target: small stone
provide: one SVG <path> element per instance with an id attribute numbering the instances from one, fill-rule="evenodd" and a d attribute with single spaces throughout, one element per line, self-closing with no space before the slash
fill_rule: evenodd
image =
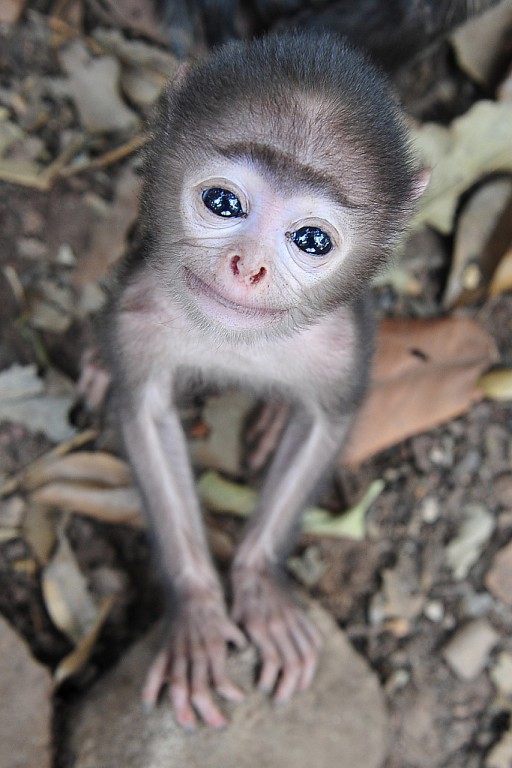
<path id="1" fill-rule="evenodd" d="M 467 681 L 474 680 L 487 665 L 490 652 L 499 640 L 499 636 L 486 619 L 478 619 L 472 621 L 458 631 L 445 647 L 443 651 L 443 656 L 454 673 L 461 679 Z"/>
<path id="2" fill-rule="evenodd" d="M 455 579 L 460 580 L 465 578 L 474 564 L 479 560 L 483 549 L 493 533 L 496 524 L 494 516 L 481 504 L 470 504 L 464 510 L 464 520 L 456 537 L 450 541 L 446 549 L 446 561 L 453 573 Z"/>
<path id="3" fill-rule="evenodd" d="M 467 485 L 480 467 L 482 462 L 482 458 L 480 452 L 476 450 L 469 450 L 460 462 L 455 467 L 453 471 L 453 475 L 457 482 Z"/>
<path id="4" fill-rule="evenodd" d="M 46 244 L 35 238 L 28 237 L 18 238 L 16 243 L 18 256 L 24 258 L 35 260 L 46 258 L 48 255 L 48 248 Z"/>
<path id="5" fill-rule="evenodd" d="M 512 508 L 512 474 L 507 473 L 497 478 L 494 485 L 494 488 L 499 504 L 507 508 Z"/>
<path id="6" fill-rule="evenodd" d="M 491 751 L 486 759 L 485 768 L 509 768 L 512 764 L 512 732 L 507 732 Z"/>
<path id="7" fill-rule="evenodd" d="M 431 496 L 424 498 L 421 507 L 421 515 L 423 522 L 428 524 L 432 524 L 436 522 L 439 518 L 441 513 L 440 505 L 438 499 Z"/>
<path id="8" fill-rule="evenodd" d="M 493 595 L 508 606 L 512 606 L 512 541 L 509 544 L 498 551 L 494 558 L 490 569 L 487 573 L 485 579 L 486 586 Z"/>
<path id="9" fill-rule="evenodd" d="M 431 621 L 435 623 L 439 622 L 443 619 L 444 615 L 444 606 L 442 602 L 437 600 L 434 600 L 427 603 L 424 609 L 424 613 L 427 618 Z"/>
<path id="10" fill-rule="evenodd" d="M 410 672 L 405 669 L 398 669 L 391 674 L 386 683 L 385 687 L 388 694 L 392 694 L 392 693 L 402 689 L 409 683 L 410 679 Z"/>
<path id="11" fill-rule="evenodd" d="M 76 266 L 76 257 L 70 245 L 66 243 L 60 245 L 56 255 L 55 261 L 59 264 L 66 266 Z"/>
<path id="12" fill-rule="evenodd" d="M 490 673 L 491 680 L 497 689 L 504 695 L 512 697 L 512 654 L 505 652 L 499 653 L 499 655 Z"/>

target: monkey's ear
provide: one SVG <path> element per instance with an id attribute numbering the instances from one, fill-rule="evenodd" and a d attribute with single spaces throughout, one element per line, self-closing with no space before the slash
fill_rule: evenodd
<path id="1" fill-rule="evenodd" d="M 432 172 L 432 169 L 428 167 L 425 167 L 418 171 L 415 175 L 412 186 L 412 199 L 415 200 L 419 198 L 425 191 L 429 184 Z"/>

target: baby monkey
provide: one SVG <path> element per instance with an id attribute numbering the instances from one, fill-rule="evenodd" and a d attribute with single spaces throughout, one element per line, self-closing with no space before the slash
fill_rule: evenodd
<path id="1" fill-rule="evenodd" d="M 247 635 L 261 656 L 260 687 L 282 703 L 311 683 L 320 646 L 319 634 L 285 586 L 279 566 L 291 545 L 299 514 L 344 444 L 365 390 L 372 347 L 372 322 L 365 296 L 371 277 L 383 265 L 423 186 L 422 175 L 415 172 L 400 111 L 383 77 L 358 53 L 337 37 L 312 33 L 276 35 L 248 43 L 231 43 L 194 65 L 166 91 L 147 159 L 143 212 L 143 247 L 124 264 L 109 310 L 107 342 L 124 444 L 139 485 L 167 584 L 171 621 L 162 647 L 148 673 L 142 698 L 151 707 L 166 683 L 178 723 L 191 729 L 199 719 L 216 728 L 227 723 L 212 693 L 237 701 L 244 695 L 226 676 L 227 644 L 243 645 Z M 263 486 L 253 519 L 235 554 L 231 572 L 232 610 L 228 614 L 219 581 L 207 548 L 187 445 L 177 408 L 181 395 L 209 387 L 246 387 L 262 395 L 277 395 L 291 403 L 292 413 Z"/>

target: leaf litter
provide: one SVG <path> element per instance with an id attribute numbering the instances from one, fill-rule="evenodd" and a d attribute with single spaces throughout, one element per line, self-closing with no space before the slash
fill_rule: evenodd
<path id="1" fill-rule="evenodd" d="M 508 306 L 510 243 L 506 244 L 507 192 L 501 201 L 496 185 L 506 188 L 512 171 L 510 103 L 506 77 L 494 84 L 500 101 L 482 100 L 447 125 L 425 122 L 416 129 L 417 145 L 425 161 L 433 167 L 432 181 L 414 222 L 418 233 L 430 227 L 456 243 L 450 263 L 426 264 L 434 250 L 423 255 L 425 273 L 439 281 L 427 302 L 427 283 L 403 261 L 396 265 L 394 277 L 376 288 L 380 311 L 386 312 L 406 315 L 382 325 L 371 393 L 347 457 L 353 464 L 367 462 L 357 470 L 343 468 L 345 503 L 330 494 L 307 516 L 303 562 L 292 566 L 311 589 L 321 590 L 334 557 L 320 546 L 326 537 L 351 565 L 350 580 L 336 588 L 355 595 L 347 622 L 356 640 L 385 679 L 405 680 L 400 686 L 387 685 L 396 764 L 423 765 L 408 736 L 421 718 L 429 738 L 428 766 L 450 760 L 450 768 L 475 768 L 483 751 L 489 768 L 507 751 L 507 733 L 495 735 L 486 717 L 492 706 L 485 693 L 493 642 L 482 642 L 479 661 L 482 699 L 473 712 L 461 718 L 455 698 L 467 699 L 463 679 L 451 677 L 449 696 L 441 685 L 431 696 L 437 678 L 450 674 L 435 648 L 446 647 L 446 636 L 474 620 L 466 604 L 484 612 L 481 637 L 498 632 L 498 649 L 505 648 L 512 621 L 506 612 L 510 523 L 492 494 L 498 463 L 490 449 L 490 427 L 499 423 L 508 434 L 511 354 L 507 345 L 493 341 L 488 320 Z M 11 75 L 9 99 L 0 98 L 0 177 L 27 195 L 47 191 L 47 204 L 58 208 L 61 191 L 81 197 L 89 188 L 99 201 L 96 223 L 73 247 L 73 263 L 48 262 L 66 243 L 47 248 L 44 234 L 29 235 L 4 270 L 20 311 L 26 312 L 39 367 L 46 374 L 55 363 L 55 350 L 102 305 L 107 269 L 130 248 L 139 182 L 132 153 L 147 140 L 140 127 L 165 78 L 178 64 L 166 51 L 132 38 L 137 28 L 135 9 L 143 18 L 146 6 L 105 3 L 101 22 L 85 34 L 80 2 L 49 19 L 30 13 L 21 23 L 41 40 L 50 40 L 41 26 L 51 30 L 55 64 L 38 87 L 28 87 L 21 72 Z M 58 447 L 7 480 L 3 478 L 0 493 L 0 554 L 12 546 L 19 578 L 40 579 L 40 566 L 49 584 L 49 610 L 75 645 L 56 667 L 59 681 L 89 665 L 90 653 L 114 607 L 114 595 L 92 596 L 86 572 L 66 534 L 92 522 L 95 538 L 138 535 L 140 502 L 127 469 L 96 430 L 77 435 L 68 418 L 70 399 L 59 410 L 35 416 L 22 404 L 56 397 L 33 366 L 11 371 L 14 358 L 2 370 L 4 414 L 10 417 L 0 434 L 17 441 L 16 423 L 46 435 Z M 208 419 L 210 451 L 219 455 L 220 473 L 204 473 L 200 479 L 214 551 L 226 560 L 232 554 L 237 515 L 245 515 L 256 501 L 253 479 L 243 469 L 243 418 L 236 427 L 240 446 L 229 446 L 229 468 L 223 467 L 222 417 Z M 466 67 L 471 76 L 490 82 L 502 49 L 500 43 L 471 44 L 465 54 L 491 53 Z M 94 97 L 104 84 L 116 115 L 95 113 Z M 373 595 L 384 619 L 370 626 L 366 607 Z M 36 210 L 39 204 L 19 194 L 20 211 Z M 432 318 L 463 302 L 466 314 Z M 477 757 L 465 750 L 477 732 L 480 746 Z M 487 589 L 501 610 L 476 597 Z M 428 701 L 434 700 L 440 717 L 429 718 Z M 87 553 L 91 541 L 79 538 L 80 553 Z M 424 512 L 428 501 L 435 503 L 436 515 Z M 3 376 L 9 374 L 17 384 L 9 389 Z M 467 513 L 478 508 L 472 529 Z M 488 204 L 480 202 L 485 189 L 490 190 Z M 336 606 L 337 596 L 326 593 L 325 599 Z M 390 562 L 392 551 L 402 552 L 397 562 Z M 363 585 L 351 584 L 364 571 Z M 89 88 L 93 107 L 82 94 Z M 500 40 L 499 28 L 488 39 Z M 51 117 L 58 110 L 60 126 Z M 500 508 L 500 525 L 493 525 Z M 414 699 L 416 689 L 426 694 Z"/>

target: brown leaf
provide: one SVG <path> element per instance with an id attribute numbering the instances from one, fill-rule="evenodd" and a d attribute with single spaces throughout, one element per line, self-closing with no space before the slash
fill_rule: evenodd
<path id="1" fill-rule="evenodd" d="M 143 524 L 140 516 L 141 506 L 140 498 L 136 489 L 132 487 L 110 488 L 101 488 L 69 482 L 54 482 L 41 487 L 31 495 L 31 499 L 39 504 L 53 506 L 88 515 L 107 522 L 116 523 L 123 523 L 138 526 Z"/>
<path id="2" fill-rule="evenodd" d="M 510 248 L 505 255 L 498 266 L 491 282 L 489 290 L 489 295 L 494 296 L 512 290 L 512 248 Z"/>
<path id="3" fill-rule="evenodd" d="M 127 464 L 111 454 L 104 452 L 81 451 L 59 457 L 55 457 L 53 461 L 42 464 L 34 468 L 23 485 L 23 491 L 32 491 L 43 485 L 58 481 L 67 481 L 77 483 L 90 483 L 102 486 L 114 487 L 131 485 L 132 480 L 130 471 Z"/>
<path id="4" fill-rule="evenodd" d="M 463 413 L 483 396 L 476 384 L 481 374 L 497 360 L 497 350 L 494 341 L 476 321 L 460 317 L 428 320 L 386 320 L 381 323 L 378 335 L 370 392 L 356 422 L 348 447 L 343 456 L 343 461 L 352 464 L 360 462 L 377 452 L 411 436 L 431 428 Z"/>
<path id="5" fill-rule="evenodd" d="M 486 183 L 474 192 L 462 211 L 458 224 L 452 264 L 443 301 L 444 306 L 448 308 L 457 305 L 472 303 L 484 297 L 487 287 L 496 268 L 512 242 L 512 178 L 502 178 Z"/>
<path id="6" fill-rule="evenodd" d="M 126 238 L 138 215 L 138 201 L 141 182 L 141 178 L 134 173 L 133 169 L 128 166 L 124 169 L 119 178 L 116 189 L 116 196 L 114 204 L 108 208 L 105 216 L 99 221 L 92 234 L 92 241 L 89 251 L 81 260 L 74 274 L 74 283 L 79 286 L 95 281 L 104 276 L 112 265 L 121 258 L 126 248 Z"/>

